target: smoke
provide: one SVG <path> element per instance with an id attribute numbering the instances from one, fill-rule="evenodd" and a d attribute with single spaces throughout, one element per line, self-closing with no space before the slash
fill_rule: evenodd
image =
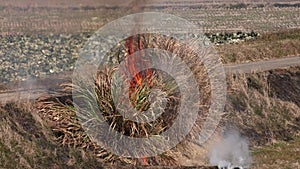
<path id="1" fill-rule="evenodd" d="M 131 12 L 134 13 L 142 12 L 143 11 L 143 7 L 145 7 L 148 2 L 149 1 L 143 0 L 132 0 L 131 2 L 130 0 L 129 7 L 131 7 Z"/>
<path id="2" fill-rule="evenodd" d="M 238 131 L 236 130 L 231 129 L 225 133 L 224 132 L 223 137 L 220 141 L 216 143 L 210 151 L 210 156 L 209 160 L 211 165 L 214 165 L 219 167 L 220 168 L 225 167 L 229 168 L 238 166 L 246 168 L 249 168 L 252 161 L 252 160 L 249 149 L 249 143 L 247 139 L 247 138 L 242 137 Z"/>

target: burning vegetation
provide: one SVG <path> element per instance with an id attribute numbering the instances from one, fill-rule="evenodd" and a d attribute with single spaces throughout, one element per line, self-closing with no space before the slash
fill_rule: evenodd
<path id="1" fill-rule="evenodd" d="M 81 86 L 75 86 L 70 84 L 66 86 L 66 92 L 71 93 L 72 88 L 77 91 L 76 97 L 82 98 L 88 106 L 90 98 L 97 98 L 97 103 L 100 111 L 86 112 L 86 116 L 98 116 L 100 113 L 104 118 L 106 123 L 114 130 L 126 136 L 137 138 L 146 138 L 154 135 L 158 135 L 170 128 L 173 124 L 178 115 L 178 110 L 181 97 L 179 89 L 176 82 L 171 76 L 164 72 L 156 69 L 148 69 L 138 72 L 141 67 L 147 67 L 150 63 L 144 60 L 142 49 L 153 48 L 163 49 L 176 54 L 175 57 L 180 57 L 192 71 L 200 87 L 199 88 L 202 97 L 198 104 L 201 106 L 196 124 L 186 138 L 192 138 L 196 137 L 201 129 L 200 125 L 204 122 L 209 110 L 210 90 L 210 86 L 205 68 L 195 53 L 186 46 L 182 45 L 175 39 L 166 36 L 154 34 L 144 34 L 132 36 L 126 39 L 120 43 L 119 48 L 114 48 L 114 50 L 125 50 L 127 54 L 123 55 L 110 55 L 106 57 L 115 57 L 121 62 L 126 59 L 126 65 L 133 78 L 129 80 L 130 84 L 129 91 L 129 98 L 132 106 L 140 113 L 150 109 L 150 103 L 156 105 L 161 105 L 157 102 L 165 102 L 166 104 L 162 114 L 158 118 L 153 121 L 145 123 L 139 123 L 123 117 L 117 110 L 116 105 L 114 105 L 112 94 L 114 90 L 112 87 L 116 85 L 112 79 L 114 74 L 117 70 L 117 67 L 103 67 L 99 68 L 98 72 L 94 79 L 93 83 L 96 96 L 92 95 L 86 95 L 94 92 L 86 92 L 85 85 Z M 163 165 L 165 166 L 178 164 L 173 155 L 169 152 L 153 157 L 145 157 L 141 159 L 137 159 L 117 157 L 102 149 L 101 145 L 97 145 L 87 138 L 87 135 L 83 132 L 81 127 L 69 126 L 66 124 L 79 124 L 78 119 L 74 119 L 71 123 L 63 123 L 64 125 L 55 126 L 55 131 L 59 133 L 58 139 L 62 144 L 67 145 L 83 147 L 85 149 L 91 149 L 100 157 L 104 159 L 108 162 L 117 161 L 122 161 L 127 163 L 145 165 Z M 49 115 L 49 112 L 53 112 L 52 108 L 56 107 L 61 110 L 66 108 L 58 103 L 52 101 L 44 105 L 47 107 L 40 107 L 43 112 Z M 74 104 L 70 102 L 67 114 L 75 114 Z M 151 99 L 151 93 L 152 89 L 159 89 L 154 102 Z M 76 128 L 78 136 L 70 135 L 70 128 Z M 139 51 L 140 55 L 138 61 L 131 55 Z M 99 135 L 105 135 L 105 131 L 99 130 Z M 147 147 L 140 147 L 147 154 Z M 49 119 L 57 123 L 54 118 Z M 109 139 L 105 141 L 110 142 L 114 140 Z M 118 100 L 121 104 L 123 100 Z M 162 62 L 164 56 L 161 56 Z M 113 138 L 117 140 L 122 138 Z M 180 75 L 180 70 L 177 75 Z M 154 110 L 152 113 L 156 113 Z"/>

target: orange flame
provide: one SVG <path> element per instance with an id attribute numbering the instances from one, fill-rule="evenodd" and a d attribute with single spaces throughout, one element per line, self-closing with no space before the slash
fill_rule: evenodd
<path id="1" fill-rule="evenodd" d="M 141 157 L 142 163 L 142 165 L 149 165 L 147 158 L 148 157 L 143 157 L 142 159 Z"/>
<path id="2" fill-rule="evenodd" d="M 150 66 L 149 65 L 149 63 L 142 58 L 144 58 L 144 54 L 145 53 L 141 52 L 140 53 L 141 56 L 137 57 L 132 57 L 131 55 L 136 52 L 139 51 L 143 50 L 143 43 L 141 37 L 141 35 L 136 35 L 138 36 L 132 36 L 128 38 L 127 39 L 125 43 L 126 51 L 128 58 L 128 65 L 129 72 L 134 78 L 134 83 L 141 85 L 144 80 L 148 78 L 152 75 L 152 71 L 148 70 L 147 69 L 144 75 L 142 74 L 144 73 L 137 71 L 140 70 L 142 68 Z"/>

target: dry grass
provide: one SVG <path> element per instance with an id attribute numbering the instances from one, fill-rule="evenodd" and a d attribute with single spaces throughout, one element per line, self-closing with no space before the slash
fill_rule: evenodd
<path id="1" fill-rule="evenodd" d="M 84 117 L 80 115 L 76 116 L 72 100 L 66 101 L 53 100 L 40 102 L 39 111 L 52 127 L 57 139 L 60 144 L 83 149 L 94 152 L 99 158 L 103 159 L 107 162 L 123 162 L 138 165 L 145 165 L 145 162 L 137 159 L 129 159 L 115 156 L 107 152 L 100 146 L 90 140 L 79 123 L 79 116 L 83 120 L 87 117 L 96 117 L 100 113 L 104 116 L 105 122 L 109 124 L 112 129 L 131 137 L 148 137 L 154 135 L 158 135 L 170 127 L 177 115 L 178 102 L 180 98 L 177 85 L 171 77 L 171 79 L 164 73 L 157 70 L 152 70 L 151 80 L 147 79 L 142 84 L 135 86 L 134 91 L 130 96 L 132 105 L 134 105 L 136 110 L 147 110 L 149 105 L 149 91 L 151 88 L 160 89 L 157 96 L 166 96 L 161 98 L 166 100 L 166 107 L 163 112 L 164 112 L 159 118 L 152 122 L 146 123 L 140 123 L 134 122 L 121 116 L 117 110 L 112 99 L 111 90 L 115 90 L 112 86 L 117 86 L 116 81 L 112 81 L 112 75 L 117 69 L 113 67 L 111 68 L 105 67 L 99 69 L 97 75 L 92 84 L 82 83 L 70 84 L 66 86 L 66 92 L 71 93 L 72 87 L 76 92 L 76 98 L 81 100 L 85 103 L 82 105 L 94 105 L 90 101 L 96 99 L 100 112 L 91 107 L 88 111 L 81 109 L 78 110 L 83 112 Z M 201 124 L 205 119 L 206 113 L 208 109 L 210 90 L 208 79 L 203 65 L 199 65 L 197 61 L 192 61 L 199 58 L 183 46 L 178 46 L 178 42 L 171 38 L 148 34 L 146 35 L 141 35 L 144 48 L 161 48 L 179 54 L 186 63 L 192 70 L 196 77 L 196 81 L 200 84 L 199 90 L 203 97 L 200 101 L 202 111 L 196 126 L 191 132 L 189 137 L 192 137 L 199 132 Z M 176 165 L 177 163 L 170 153 L 168 152 L 151 158 L 147 158 L 146 163 L 150 165 Z M 120 62 L 125 56 L 117 56 L 121 53 L 116 52 L 112 52 L 113 56 L 108 57 L 119 57 Z M 95 95 L 90 93 L 94 93 L 87 87 L 94 84 Z M 152 104 L 157 105 L 163 100 L 158 99 Z M 99 135 L 106 132 L 99 129 L 97 133 Z M 178 76 L 181 76 L 181 71 L 178 71 Z M 159 59 L 164 62 L 164 57 Z M 147 146 L 143 149 L 147 152 Z M 122 48 L 125 45 L 118 45 Z M 156 111 L 151 112 L 156 114 Z M 117 51 L 123 49 L 116 49 Z"/>
<path id="2" fill-rule="evenodd" d="M 49 128 L 45 127 L 32 105 L 29 103 L 16 105 L 18 104 L 9 103 L 0 107 L 0 168 L 91 168 L 100 167 L 103 165 L 96 158 L 96 157 L 87 152 L 86 153 L 78 149 L 64 147 L 56 144 L 53 136 Z"/>
<path id="3" fill-rule="evenodd" d="M 62 97 L 54 99 L 42 100 L 37 104 L 39 113 L 43 119 L 39 118 L 32 107 L 22 105 L 8 104 L 1 107 L 0 120 L 1 131 L 0 148 L 2 153 L 0 166 L 6 168 L 12 168 L 50 166 L 59 168 L 64 167 L 81 168 L 84 166 L 92 167 L 102 165 L 98 160 L 103 160 L 109 163 L 142 165 L 143 161 L 135 159 L 123 159 L 115 156 L 109 153 L 91 141 L 84 132 L 79 123 L 72 104 L 70 95 L 67 97 Z M 255 161 L 254 167 L 258 167 L 268 168 L 271 166 L 297 166 L 299 160 L 296 155 L 298 152 L 299 139 L 294 139 L 300 136 L 299 121 L 300 117 L 297 97 L 280 98 L 280 89 L 285 90 L 289 89 L 292 92 L 297 93 L 297 86 L 299 78 L 299 68 L 292 68 L 287 70 L 277 70 L 269 72 L 259 73 L 254 74 L 232 75 L 228 77 L 228 100 L 226 110 L 228 113 L 224 118 L 223 124 L 233 123 L 241 129 L 242 133 L 250 138 L 251 145 L 255 147 L 253 153 Z M 172 153 L 168 152 L 167 154 L 152 158 L 147 159 L 148 163 L 152 165 L 162 165 L 175 163 Z M 187 154 L 187 150 L 194 151 L 190 147 L 186 148 L 179 144 L 174 151 L 178 150 Z M 284 78 L 275 81 L 279 84 L 288 83 L 290 85 L 279 85 L 274 88 L 275 83 L 272 80 L 276 77 L 285 77 L 286 75 L 289 79 Z M 109 69 L 103 72 L 109 73 Z M 283 150 L 285 155 L 280 154 Z"/>
<path id="4" fill-rule="evenodd" d="M 0 91 L 4 91 L 8 89 L 9 88 L 5 85 L 1 83 L 0 84 Z"/>
<path id="5" fill-rule="evenodd" d="M 56 105 L 51 103 L 50 99 L 46 105 L 37 108 L 50 108 L 47 106 L 53 106 L 61 115 L 65 115 L 65 120 L 55 120 L 51 122 L 51 115 L 42 119 L 40 117 L 41 114 L 38 114 L 31 103 L 21 104 L 17 105 L 13 103 L 0 106 L 0 168 L 81 168 L 79 169 L 86 168 L 88 169 L 93 168 L 122 168 L 126 169 L 133 168 L 145 168 L 143 167 L 136 167 L 137 164 L 129 165 L 132 161 L 138 162 L 138 160 L 132 160 L 128 159 L 125 161 L 120 160 L 110 163 L 106 160 L 94 154 L 92 149 L 83 148 L 79 146 L 75 146 L 74 142 L 68 142 L 72 144 L 68 144 L 66 137 L 70 137 L 70 138 L 79 132 L 67 131 L 67 128 L 62 126 L 62 121 L 67 122 L 72 122 L 71 127 L 77 122 L 73 122 L 63 113 L 69 114 L 67 112 L 68 108 L 64 105 L 55 101 Z M 61 133 L 65 134 L 68 133 L 69 135 L 64 137 L 66 141 L 64 145 L 59 142 L 63 139 L 57 135 L 55 128 L 55 123 L 60 126 L 59 130 L 66 129 Z M 147 160 L 152 166 L 155 162 L 157 166 L 159 158 L 151 158 Z M 83 140 L 73 137 L 73 141 L 79 140 L 77 141 L 79 142 Z M 161 156 L 161 160 L 166 161 L 166 157 Z M 156 168 L 169 168 L 167 167 L 158 167 Z M 177 167 L 180 168 L 190 168 L 188 167 Z M 202 169 L 207 167 L 198 167 Z M 63 111 L 59 109 L 64 108 Z"/>
<path id="6" fill-rule="evenodd" d="M 290 86 L 282 85 L 278 85 L 282 88 L 274 90 L 274 85 L 287 82 L 286 78 L 281 81 L 279 80 L 274 83 L 270 78 L 274 76 L 283 77 L 282 70 L 260 73 L 249 75 L 251 74 L 233 75 L 228 77 L 228 102 L 226 108 L 228 115 L 225 119 L 238 126 L 243 132 L 246 135 L 250 138 L 252 145 L 262 145 L 275 142 L 279 140 L 283 140 L 288 141 L 299 135 L 300 127 L 299 123 L 300 113 L 300 108 L 297 104 L 299 98 L 288 97 L 283 100 L 278 97 L 278 90 L 289 90 L 289 92 L 294 93 L 299 96 L 299 92 L 297 88 L 299 79 L 299 68 L 294 68 L 289 70 L 285 70 L 290 78 Z"/>
<path id="7" fill-rule="evenodd" d="M 224 125 L 234 125 L 239 128 L 243 135 L 247 136 L 250 140 L 253 158 L 253 168 L 299 168 L 299 148 L 300 124 L 299 87 L 299 76 L 300 68 L 298 67 L 282 70 L 277 70 L 260 73 L 234 75 L 228 76 L 228 98 L 226 108 L 227 115 L 224 118 Z"/>
<path id="8" fill-rule="evenodd" d="M 216 48 L 222 58 L 222 62 L 226 64 L 231 63 L 243 63 L 247 62 L 263 60 L 267 60 L 273 58 L 279 58 L 293 56 L 300 56 L 300 29 L 294 29 L 290 30 L 281 31 L 273 33 L 266 33 L 261 35 L 258 39 L 251 41 L 241 42 L 240 44 L 236 44 L 232 45 L 230 44 L 219 46 Z"/>
<path id="9" fill-rule="evenodd" d="M 253 150 L 253 154 L 255 163 L 254 163 L 252 168 L 257 169 L 282 168 L 291 169 L 300 168 L 300 140 L 299 138 L 295 138 L 295 140 L 289 142 L 285 142 L 281 141 L 277 143 L 275 143 L 271 145 L 260 147 Z"/>
<path id="10" fill-rule="evenodd" d="M 250 5 L 249 8 L 239 8 L 243 4 L 237 1 L 230 1 L 222 1 L 212 3 L 207 1 L 198 3 L 192 3 L 185 1 L 181 4 L 173 3 L 165 4 L 157 1 L 151 2 L 138 2 L 136 6 L 125 7 L 115 7 L 117 6 L 107 7 L 103 6 L 103 2 L 85 2 L 86 5 L 79 5 L 72 2 L 62 2 L 58 3 L 54 2 L 19 2 L 6 2 L 6 4 L 13 3 L 12 7 L 4 6 L 2 10 L 0 5 L 0 14 L 6 19 L 0 20 L 1 34 L 28 33 L 35 33 L 39 32 L 50 33 L 48 32 L 59 33 L 65 32 L 72 33 L 93 32 L 97 30 L 103 25 L 120 17 L 137 12 L 152 11 L 156 11 L 174 14 L 187 19 L 197 24 L 209 32 L 232 31 L 253 31 L 263 32 L 276 31 L 282 29 L 299 28 L 299 8 L 276 8 L 270 3 L 263 3 L 266 6 L 257 8 Z M 118 2 L 118 5 L 122 4 L 131 5 L 135 3 Z M 144 9 L 144 5 L 149 7 Z M 31 4 L 31 8 L 27 6 Z M 139 6 L 138 10 L 135 9 Z"/>

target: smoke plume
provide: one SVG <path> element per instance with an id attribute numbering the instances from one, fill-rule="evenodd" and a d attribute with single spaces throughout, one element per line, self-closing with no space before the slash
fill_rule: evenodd
<path id="1" fill-rule="evenodd" d="M 210 158 L 209 160 L 211 165 L 214 165 L 219 167 L 220 168 L 225 168 L 225 167 L 229 168 L 241 166 L 240 167 L 246 168 L 250 167 L 252 160 L 249 149 L 249 144 L 247 138 L 242 137 L 238 131 L 236 130 L 232 130 L 231 128 L 231 130 L 224 133 L 222 139 L 214 145 L 210 152 Z"/>

